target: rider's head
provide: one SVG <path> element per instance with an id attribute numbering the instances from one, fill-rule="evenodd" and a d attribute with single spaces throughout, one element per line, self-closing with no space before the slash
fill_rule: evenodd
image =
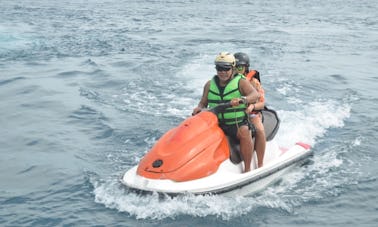
<path id="1" fill-rule="evenodd" d="M 215 59 L 215 67 L 217 71 L 217 75 L 220 81 L 226 82 L 231 79 L 234 72 L 235 60 L 235 59 L 234 55 L 230 53 L 226 52 L 222 52 L 218 54 Z"/>
<path id="2" fill-rule="evenodd" d="M 250 64 L 250 60 L 248 55 L 244 53 L 240 52 L 236 53 L 234 55 L 236 63 L 236 69 L 238 72 L 243 74 L 248 71 Z"/>

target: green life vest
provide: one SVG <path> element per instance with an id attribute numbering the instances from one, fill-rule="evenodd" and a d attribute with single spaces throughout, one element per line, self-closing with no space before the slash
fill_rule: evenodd
<path id="1" fill-rule="evenodd" d="M 229 81 L 229 83 L 223 88 L 225 89 L 220 88 L 219 83 L 216 82 L 219 81 L 218 76 L 214 76 L 211 81 L 208 96 L 208 104 L 209 108 L 213 108 L 219 104 L 229 102 L 234 98 L 239 98 L 242 96 L 239 90 L 239 83 L 240 79 L 244 78 L 244 75 L 239 74 Z M 241 104 L 238 106 L 225 109 L 225 111 L 218 114 L 218 119 L 220 123 L 228 125 L 242 122 L 246 117 L 245 108 L 246 110 L 246 104 Z"/>

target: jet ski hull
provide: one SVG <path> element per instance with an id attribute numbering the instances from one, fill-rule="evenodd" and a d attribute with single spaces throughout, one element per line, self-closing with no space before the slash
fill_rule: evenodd
<path id="1" fill-rule="evenodd" d="M 145 193 L 150 193 L 154 192 L 166 194 L 170 196 L 174 196 L 184 194 L 193 194 L 197 195 L 212 194 L 237 195 L 243 196 L 255 193 L 265 188 L 269 185 L 279 180 L 282 175 L 294 167 L 305 162 L 312 153 L 308 145 L 298 143 L 288 150 L 278 148 L 274 141 L 269 141 L 267 145 L 266 155 L 264 159 L 264 166 L 256 169 L 256 155 L 253 159 L 253 169 L 247 173 L 242 173 L 243 163 L 234 164 L 228 159 L 221 163 L 217 172 L 202 178 L 183 182 L 179 182 L 167 179 L 152 179 L 146 178 L 137 174 L 137 165 L 122 175 L 121 182 L 134 191 Z"/>

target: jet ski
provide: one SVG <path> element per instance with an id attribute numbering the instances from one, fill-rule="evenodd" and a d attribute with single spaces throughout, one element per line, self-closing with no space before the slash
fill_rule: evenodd
<path id="1" fill-rule="evenodd" d="M 257 169 L 257 161 L 256 152 L 254 152 L 250 172 L 243 173 L 244 165 L 240 156 L 239 143 L 226 136 L 218 125 L 217 114 L 226 108 L 230 107 L 230 103 L 225 103 L 187 118 L 176 127 L 171 129 L 162 136 L 145 156 L 140 160 L 139 164 L 133 167 L 121 176 L 121 183 L 125 185 L 132 191 L 140 193 L 152 193 L 165 194 L 171 196 L 186 194 L 202 195 L 209 194 L 247 195 L 261 190 L 279 179 L 281 175 L 288 171 L 293 167 L 304 163 L 312 153 L 309 145 L 299 142 L 287 149 L 278 146 L 274 139 L 279 127 L 280 121 L 275 111 L 266 107 L 262 112 L 263 122 L 267 140 L 263 166 Z"/>

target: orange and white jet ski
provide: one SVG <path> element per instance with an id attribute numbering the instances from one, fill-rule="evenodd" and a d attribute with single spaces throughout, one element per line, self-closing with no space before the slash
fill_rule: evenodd
<path id="1" fill-rule="evenodd" d="M 218 125 L 217 113 L 230 106 L 229 103 L 220 105 L 210 110 L 204 111 L 194 116 L 189 117 L 176 127 L 165 133 L 141 160 L 138 165 L 131 168 L 121 178 L 121 182 L 133 191 L 142 192 L 156 192 L 170 195 L 191 194 L 224 194 L 247 195 L 261 190 L 280 178 L 281 175 L 292 167 L 304 162 L 312 153 L 309 145 L 299 142 L 287 149 L 280 148 L 274 140 L 280 121 L 275 111 L 267 109 L 262 110 L 263 122 L 267 137 L 267 141 L 263 167 L 257 169 L 257 162 L 255 153 L 253 157 L 251 171 L 246 173 L 242 173 L 244 163 L 242 161 L 239 154 L 239 145 L 226 136 Z"/>

